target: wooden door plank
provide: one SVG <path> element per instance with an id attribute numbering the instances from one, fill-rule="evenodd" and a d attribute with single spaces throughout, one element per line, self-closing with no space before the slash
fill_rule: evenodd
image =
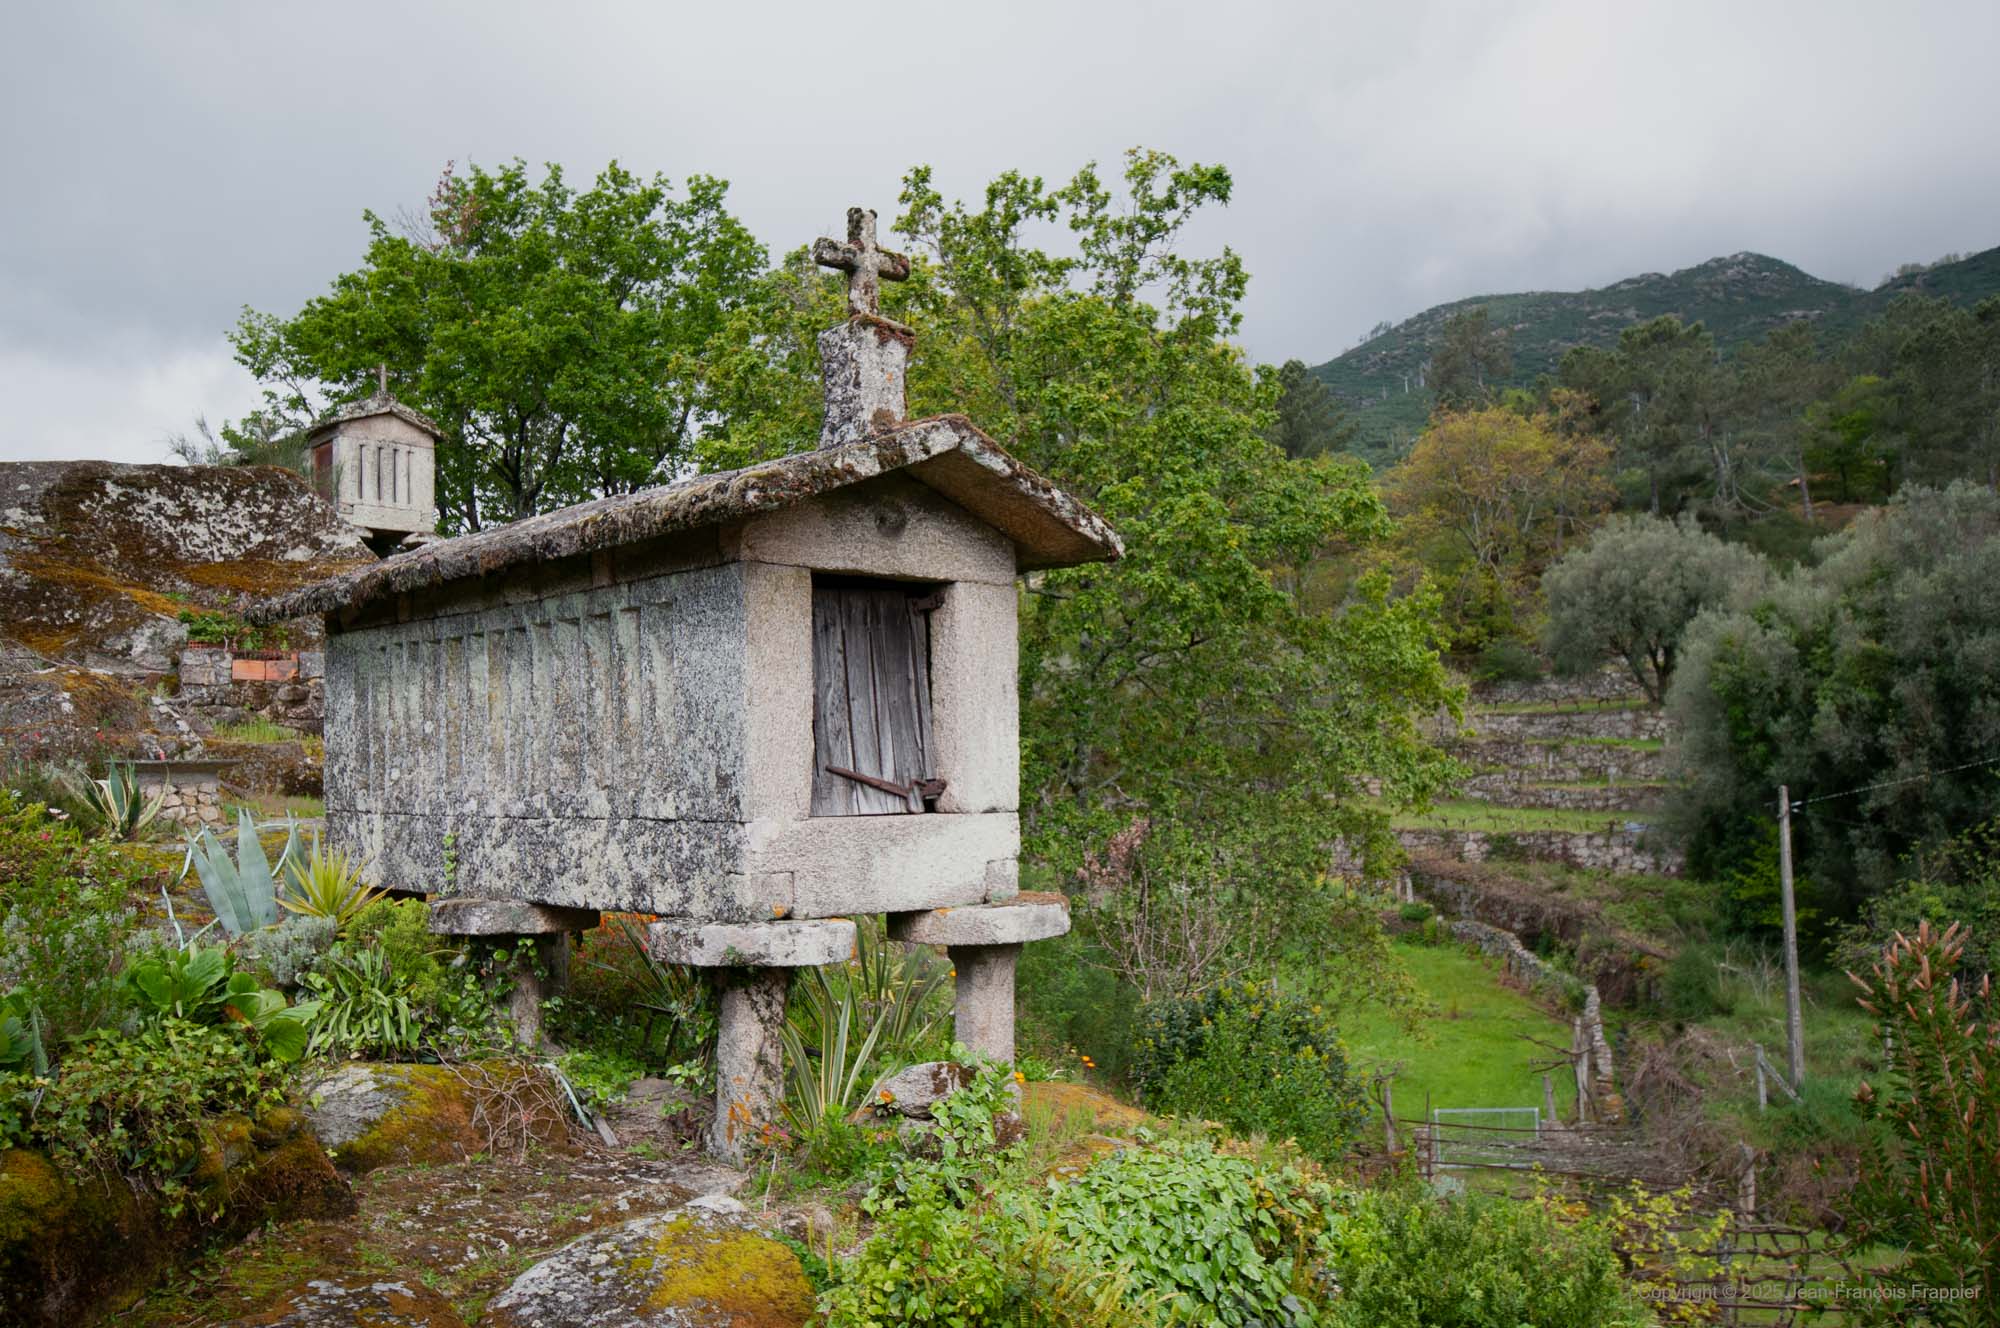
<path id="1" fill-rule="evenodd" d="M 905 602 L 912 660 L 917 724 L 918 769 L 915 777 L 927 779 L 936 776 L 932 724 L 932 703 L 930 685 L 930 612 L 917 609 L 918 597 L 908 597 Z"/>
<path id="2" fill-rule="evenodd" d="M 919 748 L 916 681 L 908 621 L 907 595 L 898 589 L 871 594 L 870 617 L 876 643 L 878 712 L 886 763 L 884 769 L 886 777 L 906 787 L 925 776 Z M 922 802 L 913 792 L 906 797 L 906 810 L 921 812 Z"/>
<path id="3" fill-rule="evenodd" d="M 849 727 L 853 737 L 853 769 L 887 778 L 894 755 L 885 748 L 885 725 L 879 688 L 881 667 L 874 598 L 868 591 L 851 590 L 840 592 L 848 690 Z M 856 814 L 891 814 L 907 811 L 907 803 L 891 794 L 863 785 L 853 785 L 852 802 Z"/>
<path id="4" fill-rule="evenodd" d="M 811 808 L 812 815 L 853 815 L 852 782 L 828 773 L 827 766 L 851 766 L 854 759 L 847 696 L 847 666 L 842 641 L 842 610 L 838 591 L 815 587 L 813 593 L 813 670 L 815 698 L 814 762 Z"/>

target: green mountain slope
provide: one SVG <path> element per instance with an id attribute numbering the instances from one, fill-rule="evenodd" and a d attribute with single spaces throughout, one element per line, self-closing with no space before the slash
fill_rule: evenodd
<path id="1" fill-rule="evenodd" d="M 1895 296 L 1910 291 L 1969 303 L 2000 292 L 2000 247 L 1956 261 L 1897 277 L 1870 291 L 1822 280 L 1775 258 L 1747 252 L 1719 258 L 1670 274 L 1648 273 L 1595 290 L 1481 295 L 1433 307 L 1373 337 L 1314 370 L 1354 413 L 1360 427 L 1357 450 L 1375 462 L 1397 458 L 1424 424 L 1431 398 L 1422 385 L 1422 372 L 1449 316 L 1459 311 L 1485 305 L 1494 326 L 1507 328 L 1514 361 L 1513 382 L 1527 385 L 1539 374 L 1554 372 L 1563 354 L 1574 345 L 1612 345 L 1623 328 L 1667 313 L 1706 324 L 1724 350 L 1758 339 L 1781 324 L 1804 317 L 1816 321 L 1827 340 L 1839 340 L 1882 311 Z"/>

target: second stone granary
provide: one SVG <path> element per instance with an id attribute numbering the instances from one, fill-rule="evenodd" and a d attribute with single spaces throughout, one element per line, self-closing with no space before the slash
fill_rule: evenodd
<path id="1" fill-rule="evenodd" d="M 843 960 L 853 951 L 855 915 L 888 914 L 891 937 L 955 947 L 961 1041 L 1000 1058 L 1012 1058 L 1013 963 L 1021 942 L 1067 930 L 1060 901 L 1018 896 L 1017 575 L 1119 556 L 1119 539 L 1096 514 L 1015 460 L 963 416 L 902 419 L 902 372 L 913 334 L 874 311 L 872 287 L 821 340 L 829 416 L 818 448 L 757 465 L 598 500 L 413 550 L 258 607 L 262 619 L 326 616 L 326 814 L 331 838 L 361 853 L 380 886 L 433 893 L 437 929 L 508 934 L 566 930 L 605 910 L 658 914 L 651 941 L 659 957 L 725 972 L 716 1147 L 731 1155 L 772 1106 L 786 967 Z M 850 214 L 849 243 L 821 254 L 830 267 L 851 253 L 893 280 L 867 214 Z"/>

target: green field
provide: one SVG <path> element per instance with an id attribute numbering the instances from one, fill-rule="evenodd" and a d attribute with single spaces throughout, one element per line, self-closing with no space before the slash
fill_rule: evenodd
<path id="1" fill-rule="evenodd" d="M 1571 1034 L 1568 1022 L 1546 1011 L 1520 991 L 1501 985 L 1498 962 L 1455 945 L 1429 946 L 1398 941 L 1395 952 L 1435 1011 L 1422 1019 L 1422 1032 L 1410 1033 L 1396 1013 L 1383 1006 L 1367 1006 L 1344 1015 L 1341 1032 L 1358 1067 L 1380 1070 L 1401 1063 L 1393 1084 L 1397 1117 L 1412 1120 L 1423 1116 L 1427 1097 L 1432 1106 L 1475 1107 L 1538 1106 L 1542 1099 L 1539 1073 L 1530 1067 L 1551 1054 L 1520 1037 L 1523 1033 L 1566 1046 Z M 1556 1073 L 1557 1110 L 1567 1113 L 1574 1103 L 1574 1082 L 1566 1073 Z"/>
<path id="2" fill-rule="evenodd" d="M 1631 820 L 1644 820 L 1643 815 L 1618 811 L 1594 811 L 1558 808 L 1512 808 L 1474 800 L 1437 802 L 1425 813 L 1393 813 L 1391 820 L 1394 829 L 1436 829 L 1512 833 L 1546 830 L 1571 832 L 1598 833 Z"/>

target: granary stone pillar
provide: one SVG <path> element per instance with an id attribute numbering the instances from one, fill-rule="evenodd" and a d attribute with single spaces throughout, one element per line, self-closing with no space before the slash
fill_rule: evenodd
<path id="1" fill-rule="evenodd" d="M 782 1058 L 780 1036 L 785 1019 L 791 968 L 846 962 L 856 951 L 856 927 L 847 919 L 781 920 L 757 923 L 706 922 L 687 918 L 667 918 L 650 926 L 648 936 L 649 950 L 658 961 L 715 969 L 719 988 L 715 1113 L 708 1137 L 712 1154 L 739 1165 L 775 1116 L 782 1094 Z"/>
<path id="2" fill-rule="evenodd" d="M 431 901 L 427 922 L 431 933 L 470 939 L 496 957 L 509 973 L 508 1016 L 517 1044 L 534 1052 L 547 1048 L 541 1009 L 543 1000 L 568 990 L 570 934 L 594 929 L 600 920 L 597 911 L 534 904 L 519 901 L 470 898 L 448 898 Z M 533 943 L 525 954 L 519 943 L 525 937 Z"/>
<path id="3" fill-rule="evenodd" d="M 1064 934 L 1071 927 L 1066 899 L 1057 894 L 1023 893 L 1003 902 L 890 915 L 889 937 L 906 943 L 945 945 L 955 967 L 955 1038 L 969 1049 L 992 1059 L 1011 1063 L 1015 1053 L 1015 975 L 1023 944 Z"/>

